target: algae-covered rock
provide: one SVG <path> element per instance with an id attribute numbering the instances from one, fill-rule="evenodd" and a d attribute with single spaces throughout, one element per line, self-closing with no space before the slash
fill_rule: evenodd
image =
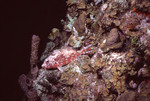
<path id="1" fill-rule="evenodd" d="M 127 91 L 125 92 L 121 95 L 118 97 L 116 101 L 136 101 L 136 97 L 137 93 L 133 91 Z"/>
<path id="2" fill-rule="evenodd" d="M 75 28 L 79 35 L 79 36 L 83 36 L 85 33 L 85 27 L 86 15 L 84 11 L 82 14 L 80 14 L 79 18 L 75 20 L 74 25 Z"/>
<path id="3" fill-rule="evenodd" d="M 117 31 L 119 30 L 115 28 L 113 29 L 112 29 L 106 38 L 107 39 L 104 39 L 102 44 L 101 45 L 101 49 L 105 52 L 106 52 L 112 49 L 117 49 L 122 47 L 123 43 L 123 38 L 122 40 L 120 36 L 121 32 Z"/>
<path id="4" fill-rule="evenodd" d="M 71 35 L 69 39 L 69 45 L 75 48 L 81 47 L 83 43 L 83 38 L 85 37 L 81 36 L 83 37 L 75 36 Z"/>
<path id="5" fill-rule="evenodd" d="M 52 95 L 56 93 L 60 94 L 59 95 L 63 94 L 63 87 L 60 85 L 59 80 L 61 73 L 60 75 L 60 71 L 56 70 L 52 71 L 45 71 L 44 69 L 40 69 L 39 71 L 39 75 L 38 75 L 37 79 L 34 80 L 33 83 L 35 90 L 36 88 L 37 94 L 40 98 L 41 100 L 42 101 L 47 101 L 49 99 L 53 99 L 53 96 Z"/>
<path id="6" fill-rule="evenodd" d="M 83 74 L 78 77 L 79 78 L 75 80 L 72 90 L 67 92 L 66 96 L 70 96 L 72 98 L 70 99 L 76 100 L 80 100 L 78 101 L 83 100 L 88 100 L 93 101 L 97 99 L 98 98 L 98 94 L 101 93 L 101 94 L 105 92 L 106 92 L 107 89 L 105 87 L 103 81 L 99 80 L 97 80 L 97 76 L 92 74 L 93 73 L 88 73 L 90 74 Z"/>
<path id="7" fill-rule="evenodd" d="M 149 101 L 150 97 L 150 81 L 148 80 L 146 81 L 142 81 L 139 86 L 138 89 L 138 94 L 139 92 L 137 99 L 137 101 L 142 101 L 140 100 L 145 101 Z"/>

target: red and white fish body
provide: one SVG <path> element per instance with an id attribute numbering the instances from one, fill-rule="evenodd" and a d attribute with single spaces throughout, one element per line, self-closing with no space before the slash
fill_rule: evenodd
<path id="1" fill-rule="evenodd" d="M 42 63 L 42 68 L 50 69 L 53 68 L 59 68 L 57 69 L 61 70 L 61 66 L 65 65 L 71 62 L 72 61 L 73 61 L 79 56 L 83 54 L 87 53 L 91 51 L 91 46 L 93 45 L 89 45 L 85 47 L 84 47 L 80 50 L 78 51 L 70 47 L 69 47 L 62 49 L 54 50 L 52 54 L 47 58 L 45 59 L 43 65 Z"/>

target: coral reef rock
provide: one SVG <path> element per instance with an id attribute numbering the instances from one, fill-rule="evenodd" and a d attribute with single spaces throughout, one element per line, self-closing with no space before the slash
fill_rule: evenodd
<path id="1" fill-rule="evenodd" d="M 45 49 L 42 55 L 39 64 L 38 62 L 37 47 L 33 48 L 38 45 L 39 42 L 33 41 L 34 45 L 32 45 L 33 50 L 31 56 L 31 71 L 28 75 L 22 74 L 19 78 L 19 83 L 26 96 L 26 99 L 32 100 L 30 99 L 45 101 L 150 101 L 150 4 L 149 0 L 67 0 L 66 4 L 68 7 L 66 14 L 66 20 L 62 22 L 64 26 L 62 31 L 56 28 L 53 28 L 52 31 L 48 37 L 49 41 L 48 41 Z M 89 45 L 91 50 L 79 56 L 75 59 L 68 62 L 64 61 L 62 62 L 67 63 L 61 66 L 62 72 L 54 68 L 42 68 L 41 63 L 49 56 L 53 56 L 52 52 L 60 49 L 69 47 L 78 53 L 81 49 Z M 54 58 L 53 61 L 59 61 Z M 60 54 L 66 55 L 65 52 Z M 69 58 L 73 58 L 70 54 Z"/>

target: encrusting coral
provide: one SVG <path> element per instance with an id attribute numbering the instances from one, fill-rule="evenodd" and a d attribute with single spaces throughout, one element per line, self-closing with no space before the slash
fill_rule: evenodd
<path id="1" fill-rule="evenodd" d="M 28 100 L 37 101 L 35 100 L 48 101 L 75 101 L 129 101 L 149 101 L 150 97 L 149 93 L 150 91 L 150 15 L 150 3 L 146 0 L 78 0 L 68 0 L 67 3 L 68 8 L 66 16 L 66 20 L 63 22 L 64 28 L 61 33 L 57 28 L 52 29 L 52 31 L 48 37 L 50 41 L 47 44 L 44 52 L 41 57 L 41 61 L 44 62 L 42 66 L 38 66 L 37 63 L 38 58 L 37 53 L 39 41 L 38 37 L 34 35 L 32 41 L 32 48 L 30 61 L 31 67 L 31 71 L 28 75 L 22 74 L 19 78 L 19 82 Z"/>

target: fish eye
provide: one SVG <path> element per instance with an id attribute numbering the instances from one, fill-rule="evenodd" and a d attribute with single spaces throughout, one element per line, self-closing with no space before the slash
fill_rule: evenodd
<path id="1" fill-rule="evenodd" d="M 47 60 L 46 63 L 47 64 L 50 62 Z"/>

